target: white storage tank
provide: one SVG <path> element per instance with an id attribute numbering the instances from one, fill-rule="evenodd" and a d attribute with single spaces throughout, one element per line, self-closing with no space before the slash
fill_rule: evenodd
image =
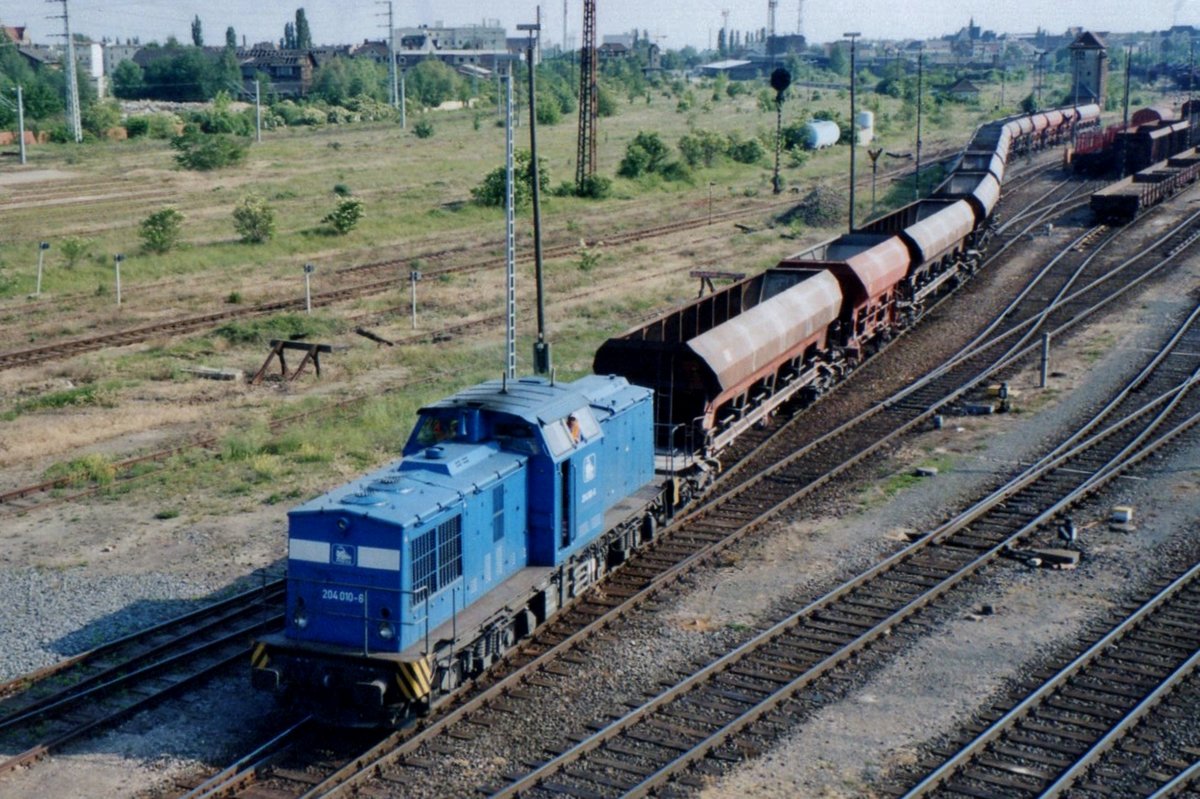
<path id="1" fill-rule="evenodd" d="M 815 150 L 831 146 L 837 143 L 841 134 L 840 128 L 835 122 L 827 120 L 814 120 L 807 123 L 805 127 L 805 146 L 809 149 Z"/>

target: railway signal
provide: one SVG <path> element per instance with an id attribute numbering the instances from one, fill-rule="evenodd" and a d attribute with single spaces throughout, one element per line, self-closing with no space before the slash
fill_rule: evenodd
<path id="1" fill-rule="evenodd" d="M 38 246 L 38 258 L 37 269 L 36 286 L 34 296 L 40 296 L 41 292 L 43 269 L 43 263 L 45 251 L 49 249 L 50 245 L 49 242 L 41 241 Z"/>
<path id="2" fill-rule="evenodd" d="M 115 271 L 116 297 L 116 303 L 119 308 L 121 305 L 121 264 L 124 259 L 124 255 L 119 253 L 114 255 Z"/>
<path id="3" fill-rule="evenodd" d="M 306 313 L 311 315 L 311 286 L 310 284 L 311 274 L 315 272 L 315 266 L 309 262 L 304 265 Z"/>
<path id="4" fill-rule="evenodd" d="M 878 159 L 883 152 L 883 148 L 869 149 L 866 151 L 871 160 L 872 168 L 872 206 L 871 213 L 873 217 L 876 212 L 876 193 L 877 171 L 877 165 Z"/>
<path id="5" fill-rule="evenodd" d="M 411 309 L 412 329 L 417 329 L 417 307 L 416 288 L 417 282 L 421 280 L 423 276 L 421 272 L 417 270 L 410 270 L 409 277 L 411 288 Z"/>
<path id="6" fill-rule="evenodd" d="M 773 194 L 780 194 L 782 190 L 780 174 L 780 162 L 782 115 L 782 108 L 786 90 L 790 87 L 791 76 L 789 71 L 781 67 L 774 70 L 770 77 L 770 83 L 776 94 L 777 126 L 775 141 L 775 153 L 773 179 Z M 711 223 L 711 187 L 710 189 L 710 225 Z"/>

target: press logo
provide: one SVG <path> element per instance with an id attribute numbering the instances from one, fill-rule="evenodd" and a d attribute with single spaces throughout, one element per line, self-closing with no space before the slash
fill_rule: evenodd
<path id="1" fill-rule="evenodd" d="M 341 566 L 355 566 L 355 549 L 352 545 L 338 544 L 333 545 L 333 564 Z"/>

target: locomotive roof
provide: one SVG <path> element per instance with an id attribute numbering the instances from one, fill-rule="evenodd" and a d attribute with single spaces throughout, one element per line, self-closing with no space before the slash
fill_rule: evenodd
<path id="1" fill-rule="evenodd" d="M 308 535 L 324 514 L 348 517 L 369 517 L 385 523 L 408 527 L 423 523 L 458 505 L 465 495 L 483 490 L 519 468 L 526 460 L 525 456 L 501 450 L 495 444 L 465 444 L 447 443 L 430 452 L 394 461 L 288 511 L 293 533 L 297 532 L 297 524 Z"/>
<path id="2" fill-rule="evenodd" d="M 570 383 L 553 382 L 542 377 L 525 377 L 506 383 L 500 380 L 488 381 L 468 388 L 422 409 L 444 409 L 473 408 L 511 415 L 533 424 L 538 424 L 561 419 L 585 405 L 614 414 L 643 398 L 646 390 L 629 384 L 625 378 L 613 375 L 605 376 L 590 375 Z"/>

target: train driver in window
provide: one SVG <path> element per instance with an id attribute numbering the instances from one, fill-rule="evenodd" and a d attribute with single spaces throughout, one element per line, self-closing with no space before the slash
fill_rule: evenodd
<path id="1" fill-rule="evenodd" d="M 437 416 L 428 416 L 423 423 L 418 434 L 418 443 L 422 446 L 428 446 L 456 438 L 458 434 L 459 419 Z"/>
<path id="2" fill-rule="evenodd" d="M 573 413 L 567 417 L 566 424 L 573 443 L 579 443 L 581 436 L 581 429 L 579 421 Z"/>

